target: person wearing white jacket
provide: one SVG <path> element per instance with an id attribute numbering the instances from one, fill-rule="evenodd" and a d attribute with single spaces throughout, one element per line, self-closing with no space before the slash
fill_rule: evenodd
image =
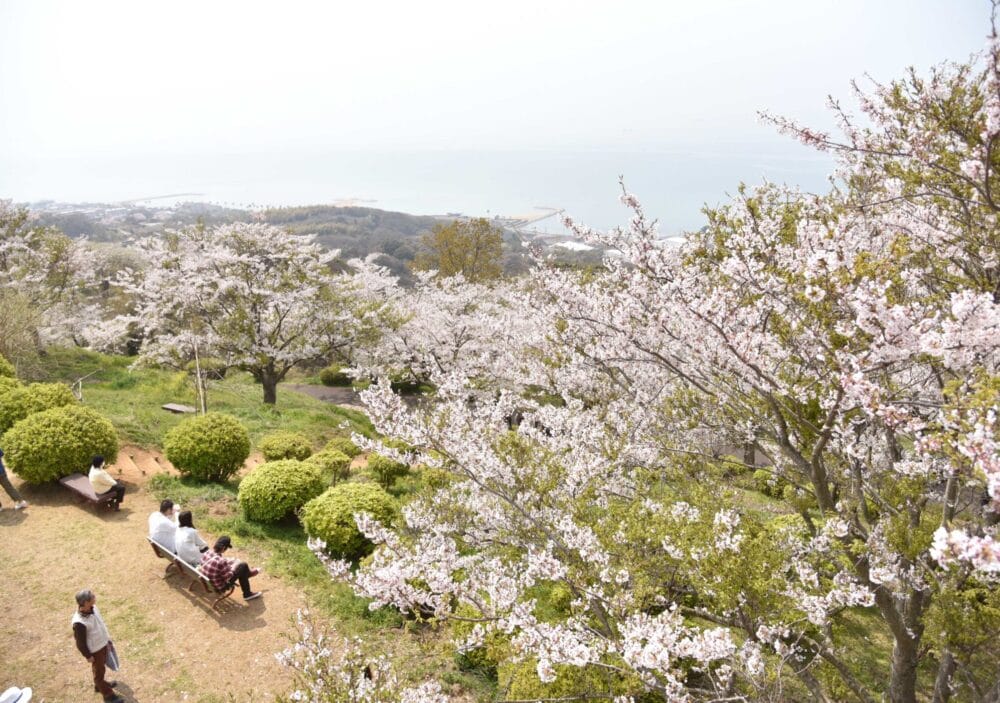
<path id="1" fill-rule="evenodd" d="M 191 511 L 182 511 L 179 516 L 179 525 L 176 530 L 176 536 L 175 540 L 177 556 L 185 562 L 195 567 L 200 564 L 202 553 L 208 549 L 208 545 L 198 533 L 193 524 Z"/>
<path id="2" fill-rule="evenodd" d="M 159 510 L 151 513 L 148 519 L 149 531 L 149 538 L 166 548 L 171 552 L 175 552 L 175 536 L 178 524 L 177 514 L 181 506 L 175 505 L 170 499 L 166 499 L 161 502 Z"/>

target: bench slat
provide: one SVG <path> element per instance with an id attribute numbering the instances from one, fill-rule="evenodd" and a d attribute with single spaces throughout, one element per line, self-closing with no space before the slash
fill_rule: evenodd
<path id="1" fill-rule="evenodd" d="M 100 504 L 111 501 L 115 497 L 113 493 L 103 497 L 99 496 L 95 493 L 88 477 L 80 473 L 76 473 L 59 479 L 59 482 L 82 497 L 94 503 Z"/>

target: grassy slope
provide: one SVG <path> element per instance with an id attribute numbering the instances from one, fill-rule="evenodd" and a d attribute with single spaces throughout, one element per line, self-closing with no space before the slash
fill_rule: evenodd
<path id="1" fill-rule="evenodd" d="M 79 349 L 54 349 L 41 358 L 39 380 L 72 382 L 89 375 L 83 383 L 84 403 L 100 412 L 113 422 L 122 440 L 148 447 L 160 447 L 164 433 L 187 417 L 163 410 L 161 406 L 168 403 L 196 404 L 195 391 L 192 381 L 186 374 L 153 369 L 130 370 L 131 358 L 106 355 Z M 279 387 L 277 406 L 263 406 L 261 387 L 246 373 L 230 372 L 224 380 L 210 383 L 208 394 L 208 409 L 233 415 L 241 420 L 248 429 L 254 444 L 266 433 L 279 429 L 299 430 L 319 445 L 331 437 L 356 432 L 370 436 L 374 433 L 370 423 L 362 413 L 343 408 Z"/>

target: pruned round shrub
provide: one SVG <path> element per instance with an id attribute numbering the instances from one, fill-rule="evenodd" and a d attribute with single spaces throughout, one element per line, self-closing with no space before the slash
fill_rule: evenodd
<path id="1" fill-rule="evenodd" d="M 94 455 L 103 455 L 108 463 L 113 463 L 118 454 L 118 437 L 113 425 L 93 409 L 77 405 L 69 405 L 34 413 L 17 423 L 1 437 L 5 461 L 8 467 L 28 483 L 36 484 L 54 480 L 73 473 L 86 471 Z"/>
<path id="2" fill-rule="evenodd" d="M 305 462 L 316 467 L 327 481 L 329 483 L 336 483 L 344 480 L 349 476 L 351 459 L 345 454 L 335 450 L 324 449 L 305 460 Z"/>
<path id="3" fill-rule="evenodd" d="M 421 482 L 428 487 L 436 490 L 444 488 L 452 484 L 457 480 L 457 476 L 452 472 L 443 468 L 424 465 L 419 465 L 417 468 L 420 473 Z"/>
<path id="4" fill-rule="evenodd" d="M 250 439 L 246 429 L 236 418 L 220 413 L 209 413 L 205 415 L 188 419 L 168 431 L 164 438 L 164 448 L 166 457 L 181 473 L 201 480 L 224 481 L 240 469 L 250 453 Z"/>
<path id="5" fill-rule="evenodd" d="M 259 522 L 275 522 L 292 514 L 310 500 L 321 494 L 326 486 L 322 476 L 314 464 L 287 459 L 263 463 L 257 467 L 241 480 L 237 497 L 241 510 L 247 519 Z"/>
<path id="6" fill-rule="evenodd" d="M 359 532 L 353 514 L 364 512 L 369 514 L 384 525 L 391 524 L 396 514 L 396 507 L 392 497 L 375 484 L 347 482 L 332 487 L 316 498 L 306 503 L 301 512 L 300 518 L 307 534 L 325 541 L 327 551 L 336 556 L 352 559 L 363 556 L 371 551 L 373 545 Z"/>
<path id="7" fill-rule="evenodd" d="M 326 445 L 324 449 L 329 450 L 337 451 L 346 455 L 351 458 L 361 455 L 362 451 L 349 437 L 333 437 Z"/>
<path id="8" fill-rule="evenodd" d="M 7 378 L 16 378 L 16 372 L 15 368 L 11 362 L 7 360 L 4 356 L 0 355 L 0 378 L 6 377 Z"/>
<path id="9" fill-rule="evenodd" d="M 754 488 L 758 491 L 766 495 L 773 497 L 780 497 L 787 483 L 781 477 L 769 470 L 763 469 L 758 469 L 753 472 L 752 476 Z"/>
<path id="10" fill-rule="evenodd" d="M 304 460 L 312 454 L 312 446 L 307 437 L 301 433 L 288 431 L 279 431 L 267 435 L 259 441 L 258 448 L 264 456 L 267 461 L 274 461 L 286 459 Z"/>
<path id="11" fill-rule="evenodd" d="M 353 379 L 343 371 L 341 366 L 337 364 L 331 364 L 322 370 L 319 375 L 320 382 L 326 386 L 351 386 Z"/>
<path id="12" fill-rule="evenodd" d="M 0 375 L 0 404 L 2 404 L 4 395 L 14 389 L 22 387 L 22 385 L 16 378 Z"/>
<path id="13" fill-rule="evenodd" d="M 68 386 L 60 383 L 36 383 L 26 386 L 18 386 L 9 390 L 0 397 L 0 434 L 12 427 L 17 422 L 32 414 L 53 408 L 78 404 L 77 400 Z"/>
<path id="14" fill-rule="evenodd" d="M 404 463 L 395 460 L 377 453 L 373 453 L 368 456 L 367 466 L 373 476 L 383 488 L 387 489 L 392 486 L 396 479 L 408 473 L 409 467 Z"/>
<path id="15" fill-rule="evenodd" d="M 550 683 L 542 683 L 537 672 L 537 661 L 529 660 L 518 662 L 509 660 L 499 664 L 497 668 L 498 687 L 510 699 L 526 699 L 530 700 L 593 697 L 613 698 L 626 692 L 629 688 L 621 676 L 595 667 L 580 667 L 569 665 L 555 665 L 556 679 Z"/>

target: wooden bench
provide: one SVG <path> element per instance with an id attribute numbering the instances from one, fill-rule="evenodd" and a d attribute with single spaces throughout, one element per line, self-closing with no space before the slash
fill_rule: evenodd
<path id="1" fill-rule="evenodd" d="M 147 536 L 147 540 L 150 544 L 157 557 L 165 559 L 169 562 L 166 568 L 166 573 L 169 575 L 172 566 L 179 574 L 182 568 L 179 563 L 181 560 L 166 547 Z"/>
<path id="2" fill-rule="evenodd" d="M 171 561 L 167 568 L 168 573 L 171 565 L 175 567 L 190 579 L 188 590 L 192 590 L 200 582 L 206 593 L 217 595 L 212 604 L 213 610 L 222 601 L 230 596 L 234 592 L 236 585 L 235 583 L 223 589 L 218 589 L 202 574 L 198 568 L 186 562 L 171 552 L 164 546 L 156 542 L 147 536 L 147 540 L 151 545 L 154 552 L 157 556 Z"/>
<path id="3" fill-rule="evenodd" d="M 64 477 L 58 480 L 62 485 L 68 488 L 79 496 L 96 505 L 108 505 L 113 501 L 115 494 L 110 492 L 99 495 L 95 493 L 88 477 L 80 473 L 76 473 Z"/>

